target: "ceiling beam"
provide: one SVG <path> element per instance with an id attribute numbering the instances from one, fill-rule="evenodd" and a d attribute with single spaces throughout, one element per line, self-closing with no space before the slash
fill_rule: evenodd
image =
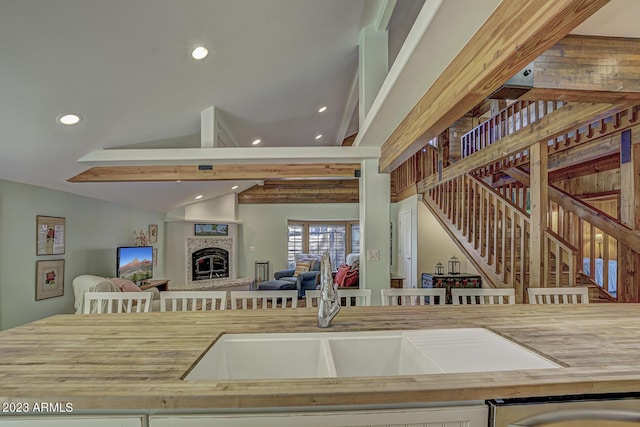
<path id="1" fill-rule="evenodd" d="M 502 1 L 495 10 L 413 108 L 382 146 L 380 168 L 381 172 L 391 172 L 421 148 L 417 140 L 422 136 L 430 139 L 436 136 L 479 103 L 502 84 L 606 4 L 610 0 L 559 0 L 551 2 L 546 0 Z"/>
<path id="2" fill-rule="evenodd" d="M 192 165 L 172 166 L 124 166 L 94 167 L 67 180 L 74 183 L 87 182 L 139 182 L 182 181 L 242 180 L 285 179 L 350 179 L 355 177 L 355 171 L 360 169 L 360 163 L 344 163 L 342 164 L 273 164 L 269 165 L 251 164 L 219 165 L 213 166 L 211 170 L 202 170 L 197 166 Z"/>
<path id="3" fill-rule="evenodd" d="M 380 147 L 355 147 L 317 146 L 315 147 L 228 147 L 206 148 L 187 148 L 177 149 L 173 148 L 157 149 L 107 149 L 95 151 L 79 159 L 79 163 L 90 166 L 138 166 L 185 165 L 247 164 L 332 163 L 349 163 L 358 162 L 364 159 L 378 159 L 380 154 Z"/>

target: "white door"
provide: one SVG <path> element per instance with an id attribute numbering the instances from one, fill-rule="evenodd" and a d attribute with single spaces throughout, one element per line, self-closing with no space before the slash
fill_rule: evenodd
<path id="1" fill-rule="evenodd" d="M 412 230 L 411 211 L 405 211 L 399 213 L 398 224 L 398 272 L 404 279 L 403 286 L 406 288 L 412 288 L 416 286 L 412 271 L 412 261 L 413 257 L 412 248 Z"/>

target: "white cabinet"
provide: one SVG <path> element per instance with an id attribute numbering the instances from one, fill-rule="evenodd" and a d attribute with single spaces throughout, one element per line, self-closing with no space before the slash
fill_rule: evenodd
<path id="1" fill-rule="evenodd" d="M 0 416 L 0 427 L 96 427 L 142 427 L 145 416 L 115 416 L 111 417 L 107 416 L 80 416 L 66 415 L 54 416 L 49 415 L 45 416 Z"/>
<path id="2" fill-rule="evenodd" d="M 486 427 L 488 418 L 488 407 L 483 404 L 472 404 L 467 406 L 460 406 L 411 409 L 387 409 L 299 412 L 226 414 L 176 415 L 153 415 L 149 417 L 149 427 L 291 427 L 295 426 L 314 427 L 352 427 L 403 426 L 410 425 L 414 427 Z"/>

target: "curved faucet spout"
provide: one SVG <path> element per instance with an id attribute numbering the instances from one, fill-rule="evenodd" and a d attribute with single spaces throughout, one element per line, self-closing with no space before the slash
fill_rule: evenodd
<path id="1" fill-rule="evenodd" d="M 331 326 L 331 321 L 338 313 L 340 309 L 340 304 L 336 287 L 333 280 L 331 268 L 331 263 L 329 255 L 326 251 L 322 256 L 321 261 L 321 295 L 318 307 L 318 327 L 323 328 L 327 328 Z"/>

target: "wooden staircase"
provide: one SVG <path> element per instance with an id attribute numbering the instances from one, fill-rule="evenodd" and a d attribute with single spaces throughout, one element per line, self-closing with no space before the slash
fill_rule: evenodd
<path id="1" fill-rule="evenodd" d="M 464 244 L 459 245 L 494 287 L 514 286 L 519 300 L 529 284 L 529 217 L 526 213 L 528 182 L 520 179 L 499 179 L 512 177 L 518 166 L 526 166 L 529 161 L 528 149 L 444 182 L 435 182 L 432 176 L 428 185 L 422 187 L 425 203 L 446 227 L 454 240 L 461 239 Z M 610 261 L 616 261 L 619 243 L 626 244 L 633 250 L 638 249 L 630 243 L 618 241 L 616 230 L 625 227 L 620 221 L 565 193 L 559 194 L 555 186 L 549 195 L 548 229 L 544 232 L 543 286 L 589 286 L 593 301 L 617 301 L 616 296 L 609 293 L 608 274 L 600 274 L 596 284 L 596 263 L 607 267 Z M 475 128 L 462 137 L 461 157 L 472 155 L 505 137 L 522 130 L 565 104 L 561 102 L 531 101 L 516 101 L 495 116 Z M 549 155 L 592 141 L 604 135 L 612 135 L 638 124 L 640 107 L 634 106 L 549 139 L 547 146 Z M 603 249 L 596 257 L 596 245 Z M 438 163 L 438 159 L 430 159 L 431 164 Z M 448 164 L 445 159 L 439 164 Z"/>
<path id="2" fill-rule="evenodd" d="M 473 264 L 489 282 L 490 286 L 498 288 L 506 287 L 515 289 L 516 301 L 523 302 L 529 283 L 529 215 L 508 199 L 480 180 L 470 175 L 463 175 L 435 186 L 423 196 L 423 201 L 461 249 L 466 253 Z M 577 250 L 552 231 L 547 229 L 544 240 L 544 286 L 572 286 L 576 284 L 577 262 Z"/>

